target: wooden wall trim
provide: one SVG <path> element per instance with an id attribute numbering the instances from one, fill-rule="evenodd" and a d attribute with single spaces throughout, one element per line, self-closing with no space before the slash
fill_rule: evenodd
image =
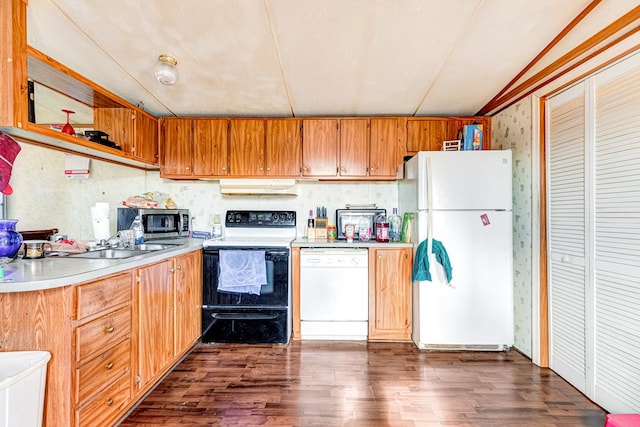
<path id="1" fill-rule="evenodd" d="M 537 63 L 572 30 L 603 0 L 594 0 L 559 33 L 528 65 L 520 72 L 499 92 L 479 111 L 489 111 L 491 110 L 490 106 L 495 105 L 505 92 L 511 87 L 528 71 Z"/>
<path id="2" fill-rule="evenodd" d="M 546 98 L 540 98 L 540 120 L 538 124 L 540 138 L 539 151 L 540 206 L 539 235 L 540 241 L 539 252 L 540 267 L 539 276 L 539 354 L 539 366 L 544 367 L 549 367 L 549 324 L 548 301 L 547 260 L 547 221 L 546 208 L 547 204 L 546 195 L 546 135 L 545 131 L 546 113 Z"/>
<path id="3" fill-rule="evenodd" d="M 513 80 L 493 99 L 479 111 L 477 115 L 485 115 L 499 108 L 503 109 L 527 96 L 541 87 L 559 78 L 575 68 L 622 41 L 638 31 L 638 27 L 631 28 L 612 41 L 581 59 L 580 56 L 586 54 L 596 46 L 619 33 L 636 21 L 640 19 L 640 5 L 604 28 L 520 84 L 509 90 L 517 78 Z M 539 55 L 525 69 L 529 69 L 544 56 Z M 567 33 L 562 32 L 560 36 L 565 37 Z M 584 11 L 590 12 L 589 7 Z M 557 43 L 556 39 L 551 43 Z M 580 19 L 584 18 L 581 13 Z"/>

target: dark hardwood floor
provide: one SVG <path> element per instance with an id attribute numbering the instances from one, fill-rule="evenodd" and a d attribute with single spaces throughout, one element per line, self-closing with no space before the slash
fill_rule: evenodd
<path id="1" fill-rule="evenodd" d="M 148 425 L 271 426 L 547 426 L 603 426 L 606 413 L 550 370 L 537 367 L 516 350 L 502 353 L 482 352 L 422 352 L 409 343 L 372 343 L 348 341 L 293 341 L 288 345 L 253 345 L 203 344 L 198 347 L 121 423 L 121 427 Z"/>

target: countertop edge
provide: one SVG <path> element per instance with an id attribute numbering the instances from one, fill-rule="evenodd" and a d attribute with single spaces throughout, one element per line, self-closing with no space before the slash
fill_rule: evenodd
<path id="1" fill-rule="evenodd" d="M 382 242 L 373 241 L 361 242 L 356 240 L 350 244 L 345 240 L 312 239 L 302 238 L 298 238 L 292 242 L 291 246 L 294 248 L 334 248 L 347 249 L 351 248 L 355 249 L 360 248 L 394 248 L 413 247 L 413 243 L 396 242 L 380 243 Z"/>
<path id="2" fill-rule="evenodd" d="M 0 280 L 0 294 L 6 293 L 38 291 L 79 284 L 98 279 L 108 275 L 154 263 L 177 256 L 202 249 L 202 239 L 180 239 L 177 247 L 160 251 L 148 253 L 124 259 L 98 259 L 50 257 L 28 260 L 21 259 L 5 265 L 5 277 Z M 177 243 L 177 240 L 169 240 L 157 241 L 152 243 Z M 43 279 L 36 279 L 39 275 Z"/>

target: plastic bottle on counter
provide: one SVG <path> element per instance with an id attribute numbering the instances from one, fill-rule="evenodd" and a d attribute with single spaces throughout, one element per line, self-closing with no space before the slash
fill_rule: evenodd
<path id="1" fill-rule="evenodd" d="M 309 216 L 307 222 L 307 238 L 310 239 L 315 239 L 315 221 L 313 213 L 313 210 L 309 210 Z"/>
<path id="2" fill-rule="evenodd" d="M 133 229 L 134 238 L 134 242 L 136 245 L 144 243 L 144 229 L 141 220 L 140 215 L 137 215 L 132 223 L 131 228 L 132 231 Z"/>
<path id="3" fill-rule="evenodd" d="M 385 243 L 389 241 L 389 223 L 385 214 L 382 213 L 375 217 L 376 228 L 375 226 L 376 232 L 376 241 Z"/>
<path id="4" fill-rule="evenodd" d="M 213 214 L 211 218 L 212 236 L 213 239 L 222 239 L 223 237 L 223 229 L 222 222 L 220 214 L 215 213 L 217 214 Z"/>
<path id="5" fill-rule="evenodd" d="M 389 242 L 400 242 L 401 240 L 402 223 L 402 219 L 397 212 L 397 208 L 393 208 L 393 214 L 388 218 L 389 226 Z"/>
<path id="6" fill-rule="evenodd" d="M 371 237 L 371 226 L 370 222 L 368 218 L 363 216 L 359 221 L 357 225 L 357 235 L 359 240 L 364 242 L 365 241 L 369 241 Z"/>

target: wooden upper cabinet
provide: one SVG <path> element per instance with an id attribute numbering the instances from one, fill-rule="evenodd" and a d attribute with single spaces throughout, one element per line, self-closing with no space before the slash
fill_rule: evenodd
<path id="1" fill-rule="evenodd" d="M 265 174 L 265 160 L 264 156 L 265 144 L 265 119 L 232 119 L 230 125 L 230 152 L 229 159 L 231 176 L 259 176 Z"/>
<path id="2" fill-rule="evenodd" d="M 163 176 L 176 177 L 188 177 L 192 176 L 192 146 L 191 142 L 192 132 L 192 119 L 169 118 L 164 120 L 162 125 L 161 150 L 162 155 L 161 168 L 161 172 Z"/>
<path id="3" fill-rule="evenodd" d="M 448 119 L 422 118 L 420 119 L 410 119 L 407 123 L 407 152 L 412 153 L 420 151 L 436 151 L 441 150 L 443 141 L 448 139 Z"/>
<path id="4" fill-rule="evenodd" d="M 394 118 L 371 118 L 370 123 L 369 170 L 369 177 L 383 177 L 394 178 L 397 174 L 397 168 L 401 163 L 401 158 L 398 154 L 398 119 Z"/>
<path id="5" fill-rule="evenodd" d="M 370 138 L 369 127 L 369 119 L 340 119 L 340 158 L 339 175 L 345 177 L 366 177 L 369 166 L 369 142 Z"/>
<path id="6" fill-rule="evenodd" d="M 302 156 L 303 162 L 302 175 L 306 177 L 333 177 L 337 176 L 338 155 L 338 119 L 303 119 L 303 145 Z"/>
<path id="7" fill-rule="evenodd" d="M 109 140 L 119 145 L 122 149 L 123 153 L 132 153 L 134 146 L 134 136 L 133 111 L 126 108 L 96 108 L 94 111 L 94 128 L 109 135 Z"/>
<path id="8" fill-rule="evenodd" d="M 226 119 L 194 119 L 193 124 L 193 175 L 202 177 L 217 176 L 226 176 L 228 173 L 228 125 L 229 121 Z"/>
<path id="9" fill-rule="evenodd" d="M 134 140 L 134 146 L 132 150 L 132 156 L 138 160 L 149 163 L 158 164 L 159 158 L 158 120 L 146 114 L 138 112 L 134 110 L 133 115 L 135 133 Z"/>
<path id="10" fill-rule="evenodd" d="M 299 177 L 301 173 L 302 141 L 301 127 L 302 121 L 298 119 L 266 119 L 266 169 L 265 176 L 292 177 Z"/>

